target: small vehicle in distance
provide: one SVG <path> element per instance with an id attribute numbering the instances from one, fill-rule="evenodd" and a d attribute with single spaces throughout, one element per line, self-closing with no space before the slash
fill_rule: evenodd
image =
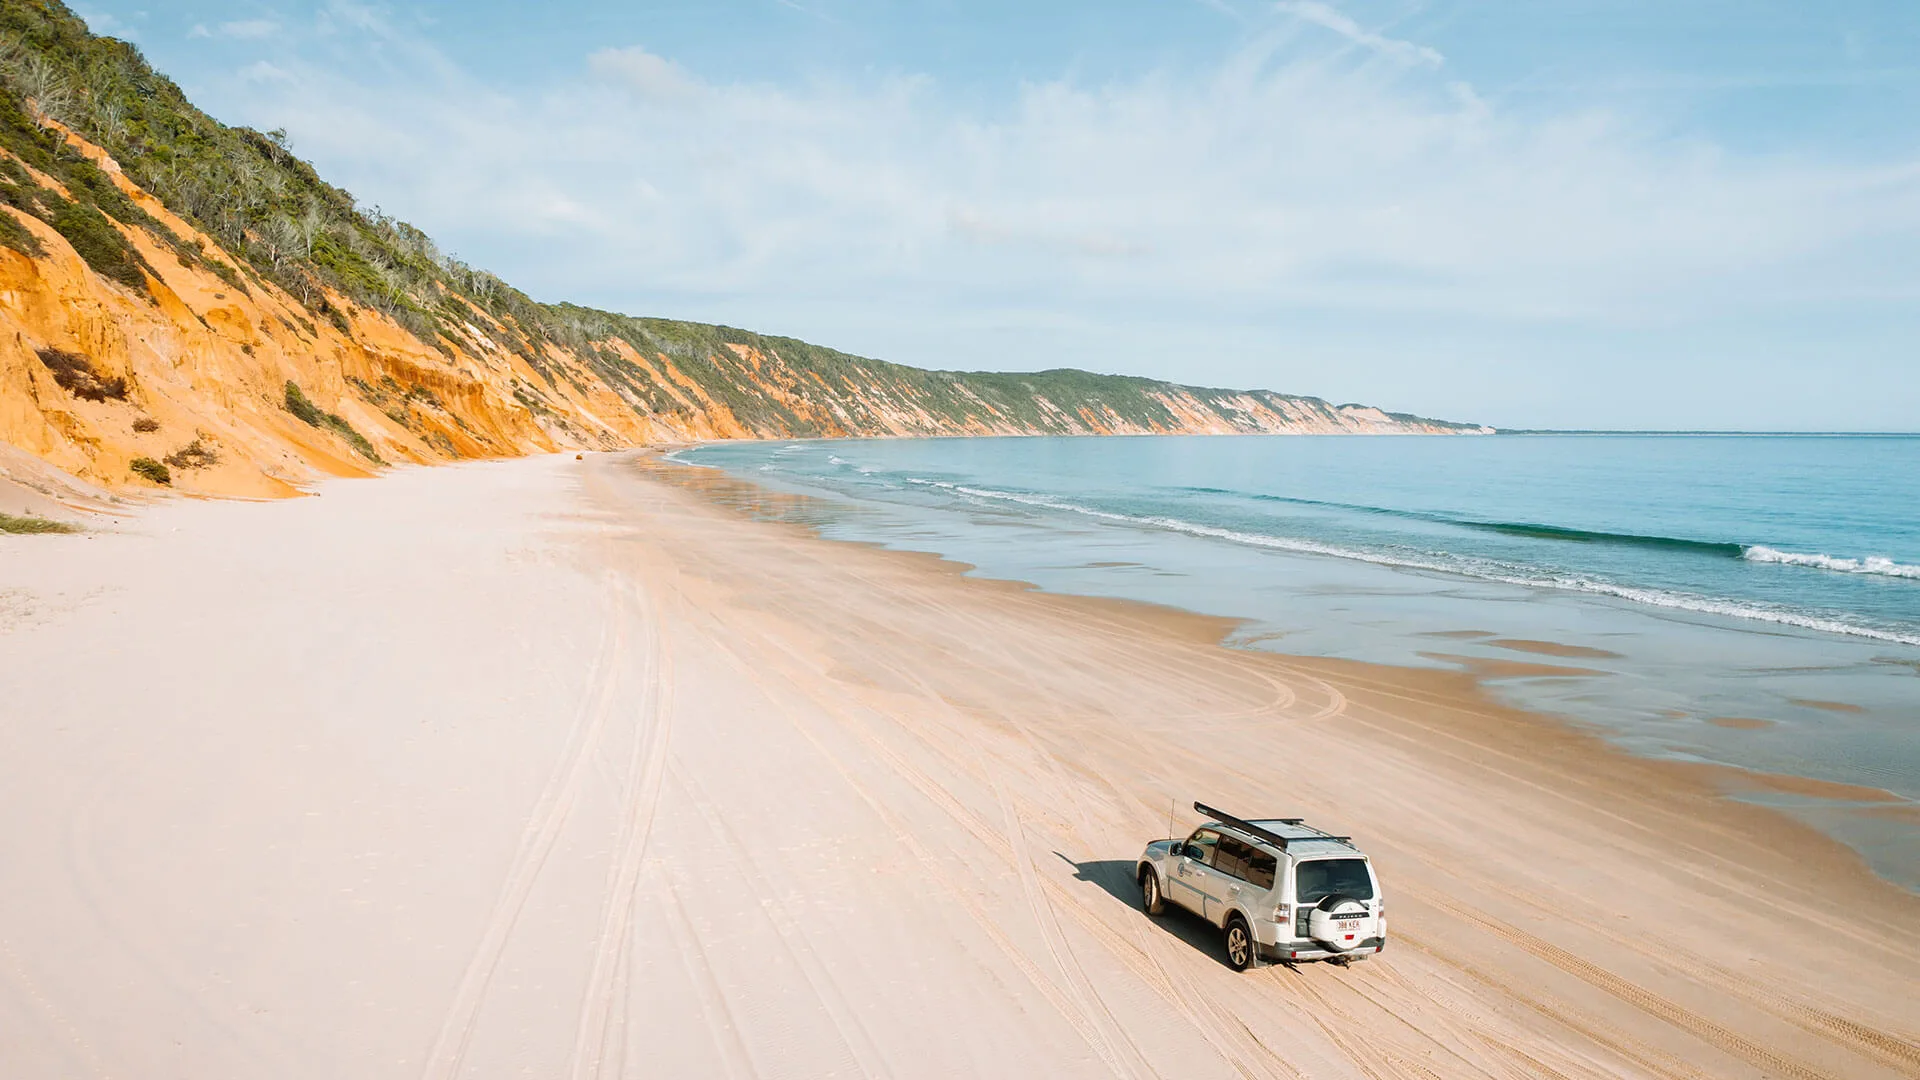
<path id="1" fill-rule="evenodd" d="M 1210 820 L 1185 838 L 1151 841 L 1138 859 L 1137 876 L 1146 913 L 1158 916 L 1169 904 L 1189 910 L 1223 930 L 1228 964 L 1238 972 L 1265 960 L 1287 963 L 1314 960 L 1346 962 L 1376 955 L 1385 948 L 1386 926 L 1381 890 L 1369 858 L 1346 837 L 1323 832 L 1296 818 L 1243 820 L 1197 802 L 1193 809 Z"/>

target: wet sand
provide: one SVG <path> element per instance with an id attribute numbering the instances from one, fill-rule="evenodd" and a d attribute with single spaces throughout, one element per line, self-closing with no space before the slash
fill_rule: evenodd
<path id="1" fill-rule="evenodd" d="M 1620 659 L 1622 654 L 1608 650 L 1549 641 L 1525 639 L 1493 639 L 1482 644 L 1511 650 L 1567 658 Z"/>
<path id="2" fill-rule="evenodd" d="M 1586 733 L 1490 702 L 1470 675 L 1222 649 L 1230 621 L 964 578 L 955 563 L 818 539 L 801 527 L 752 520 L 758 492 L 716 474 L 629 456 L 567 455 L 329 484 L 320 498 L 273 505 L 175 504 L 152 510 L 127 534 L 9 540 L 0 568 L 0 685 L 10 782 L 0 796 L 0 1075 L 243 1077 L 668 1076 L 1909 1076 L 1920 1074 L 1920 899 L 1878 880 L 1846 849 L 1774 812 L 1722 798 L 1722 779 L 1698 767 L 1624 756 Z M 1138 910 L 1132 858 L 1197 798 L 1253 815 L 1298 816 L 1356 837 L 1377 860 L 1389 903 L 1389 949 L 1366 964 L 1228 971 L 1209 927 Z"/>
<path id="3" fill-rule="evenodd" d="M 1766 719 L 1746 717 L 1708 717 L 1707 722 L 1717 727 L 1736 730 L 1762 730 L 1776 726 L 1776 722 Z"/>
<path id="4" fill-rule="evenodd" d="M 1421 657 L 1455 665 L 1481 679 L 1542 678 L 1572 678 L 1603 677 L 1612 673 L 1602 670 L 1561 665 L 1552 665 L 1438 652 L 1420 652 Z"/>
<path id="5" fill-rule="evenodd" d="M 1862 706 L 1847 703 L 1810 699 L 1790 698 L 1790 704 L 1822 711 L 1849 714 L 1860 714 L 1866 711 Z"/>

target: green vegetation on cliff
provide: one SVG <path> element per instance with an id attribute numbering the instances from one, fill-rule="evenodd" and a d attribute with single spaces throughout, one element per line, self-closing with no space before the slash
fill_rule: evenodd
<path id="1" fill-rule="evenodd" d="M 332 431 L 344 438 L 355 451 L 374 464 L 385 464 L 370 442 L 347 421 L 336 414 L 322 410 L 312 402 L 295 382 L 287 381 L 284 388 L 284 403 L 286 410 L 307 425 Z"/>

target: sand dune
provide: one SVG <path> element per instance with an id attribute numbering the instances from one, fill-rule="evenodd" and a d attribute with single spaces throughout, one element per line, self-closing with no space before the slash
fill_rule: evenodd
<path id="1" fill-rule="evenodd" d="M 1808 829 L 1714 795 L 1703 773 L 1611 754 L 1590 738 L 1486 703 L 1467 677 L 1225 651 L 1215 621 L 965 579 L 935 560 L 833 543 L 750 517 L 755 494 L 715 475 L 636 457 L 570 455 L 329 483 L 320 498 L 262 505 L 176 502 L 105 536 L 0 538 L 0 868 L 0 1075 L 13 1077 L 1214 1076 L 1920 1076 L 1920 904 Z M 1380 862 L 1393 940 L 1375 962 L 1230 972 L 1206 926 L 1138 911 L 1131 859 L 1196 797 L 1251 814 L 1298 814 L 1354 834 Z"/>

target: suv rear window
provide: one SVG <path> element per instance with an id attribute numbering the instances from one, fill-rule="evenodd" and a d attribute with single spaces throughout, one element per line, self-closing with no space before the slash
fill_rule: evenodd
<path id="1" fill-rule="evenodd" d="M 1372 881 L 1367 869 L 1365 860 L 1354 858 L 1338 858 L 1301 862 L 1296 869 L 1296 900 L 1303 904 L 1314 904 L 1330 895 L 1344 895 L 1359 900 L 1371 900 L 1374 895 Z"/>

